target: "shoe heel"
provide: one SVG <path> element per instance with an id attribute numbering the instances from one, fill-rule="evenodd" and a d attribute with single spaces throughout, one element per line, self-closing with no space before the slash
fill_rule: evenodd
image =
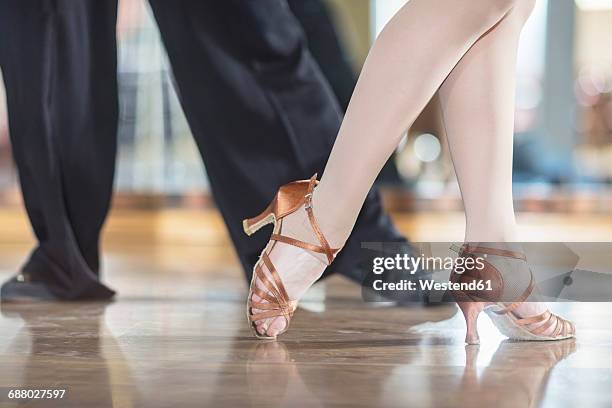
<path id="1" fill-rule="evenodd" d="M 486 303 L 480 302 L 456 302 L 462 312 L 464 316 L 466 323 L 466 335 L 465 342 L 469 345 L 476 345 L 480 344 L 480 342 L 477 327 L 477 320 L 479 315 L 484 309 Z"/>
<path id="2" fill-rule="evenodd" d="M 262 213 L 254 217 L 243 220 L 243 229 L 246 235 L 250 236 L 256 232 L 263 227 L 274 222 L 275 222 L 275 215 L 274 210 L 276 198 Z"/>
<path id="3" fill-rule="evenodd" d="M 280 188 L 275 197 L 267 208 L 260 214 L 252 218 L 243 220 L 243 230 L 249 236 L 253 234 L 266 225 L 276 222 L 285 216 L 294 212 L 305 202 L 307 193 L 312 190 L 312 185 L 316 185 L 316 174 L 309 180 L 303 180 L 290 183 L 285 185 Z"/>

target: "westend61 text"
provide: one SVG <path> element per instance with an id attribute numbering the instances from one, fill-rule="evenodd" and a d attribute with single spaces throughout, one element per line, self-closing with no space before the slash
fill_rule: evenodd
<path id="1" fill-rule="evenodd" d="M 439 282 L 432 280 L 419 280 L 418 283 L 420 287 L 420 290 L 435 291 L 484 291 L 482 290 L 491 291 L 492 289 L 492 285 L 490 280 L 482 280 L 467 282 Z M 372 285 L 373 289 L 377 291 L 412 291 L 417 290 L 417 282 L 413 281 L 403 280 L 396 282 L 385 282 L 381 280 L 375 280 Z"/>

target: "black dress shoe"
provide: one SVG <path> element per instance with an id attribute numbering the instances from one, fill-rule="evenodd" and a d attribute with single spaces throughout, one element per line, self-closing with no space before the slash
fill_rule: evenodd
<path id="1" fill-rule="evenodd" d="M 3 284 L 0 288 L 0 302 L 43 302 L 56 301 L 60 300 L 53 294 L 45 283 L 33 281 L 27 273 L 20 273 Z"/>

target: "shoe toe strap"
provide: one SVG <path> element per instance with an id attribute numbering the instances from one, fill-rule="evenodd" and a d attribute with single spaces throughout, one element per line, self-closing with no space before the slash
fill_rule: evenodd
<path id="1" fill-rule="evenodd" d="M 293 310 L 287 308 L 287 309 L 270 310 L 263 312 L 255 313 L 251 313 L 249 316 L 250 321 L 253 322 L 283 316 L 286 320 L 288 324 L 293 314 Z"/>
<path id="2" fill-rule="evenodd" d="M 266 300 L 269 303 L 276 303 L 276 298 L 268 293 L 259 288 L 260 287 L 253 286 L 251 289 L 252 294 L 255 294 L 262 299 Z"/>
<path id="3" fill-rule="evenodd" d="M 280 316 L 284 316 L 288 324 L 293 314 L 296 307 L 296 302 L 289 299 L 289 297 L 277 271 L 268 255 L 264 252 L 261 258 L 269 273 L 265 273 L 260 263 L 255 267 L 255 274 L 251 286 L 251 292 L 267 302 L 254 301 L 250 297 L 249 304 L 249 319 L 253 322 Z M 262 282 L 260 283 L 265 286 L 265 290 L 257 286 L 256 281 Z M 253 313 L 253 309 L 265 310 L 263 312 Z"/>
<path id="4" fill-rule="evenodd" d="M 575 327 L 573 323 L 554 314 L 547 310 L 542 314 L 525 318 L 518 318 L 514 321 L 521 326 L 528 326 L 539 325 L 532 329 L 528 329 L 530 332 L 536 335 L 540 335 L 546 332 L 550 332 L 550 337 L 556 338 L 554 337 L 573 335 L 575 332 Z"/>
<path id="5" fill-rule="evenodd" d="M 529 317 L 525 318 L 520 318 L 516 320 L 516 323 L 520 325 L 529 325 L 546 322 L 550 317 L 551 313 L 548 310 L 543 313 L 539 315 Z"/>

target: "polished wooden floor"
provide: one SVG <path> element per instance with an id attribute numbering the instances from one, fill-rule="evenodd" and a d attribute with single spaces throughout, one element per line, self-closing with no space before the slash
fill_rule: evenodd
<path id="1" fill-rule="evenodd" d="M 146 407 L 323 406 L 370 407 L 612 407 L 612 304 L 559 305 L 555 310 L 578 323 L 579 339 L 553 343 L 514 343 L 503 340 L 484 315 L 480 325 L 483 342 L 478 348 L 463 346 L 463 323 L 453 306 L 429 308 L 370 305 L 361 301 L 359 287 L 337 276 L 311 289 L 295 317 L 291 330 L 277 342 L 260 342 L 251 337 L 244 315 L 245 284 L 216 214 L 186 214 L 182 212 L 146 213 L 118 212 L 109 223 L 105 248 L 105 281 L 121 293 L 115 302 L 108 304 L 84 303 L 2 306 L 0 328 L 0 407 L 26 406 L 85 407 Z M 522 215 L 530 226 L 522 232 L 537 239 L 572 236 L 572 240 L 611 240 L 610 218 Z M 0 280 L 10 277 L 26 256 L 31 242 L 24 218 L 0 211 L 0 219 L 5 230 L 0 235 Z M 460 240 L 461 218 L 458 214 L 397 216 L 400 226 L 416 240 Z M 8 401 L 8 389 L 67 389 L 66 399 L 53 401 Z"/>

